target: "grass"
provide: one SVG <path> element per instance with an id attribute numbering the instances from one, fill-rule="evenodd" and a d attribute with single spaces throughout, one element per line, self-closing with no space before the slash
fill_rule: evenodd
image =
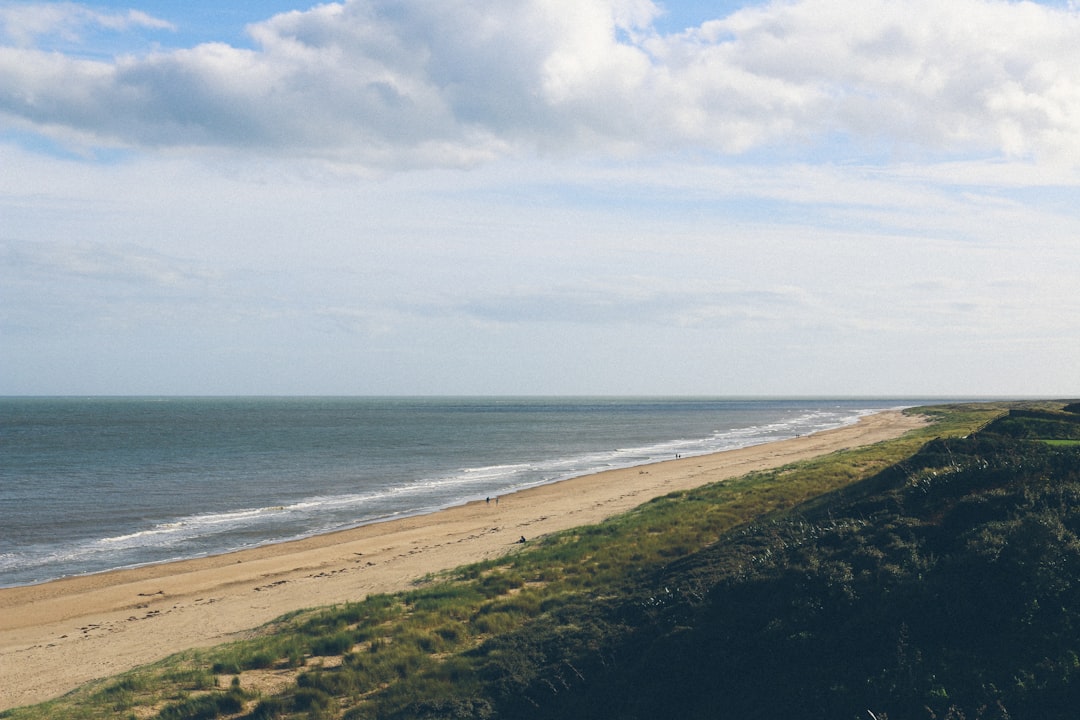
<path id="1" fill-rule="evenodd" d="M 1008 410 L 1002 403 L 922 408 L 933 424 L 896 440 L 832 454 L 801 463 L 659 498 L 609 521 L 543 537 L 513 556 L 458 568 L 405 593 L 371 596 L 355 603 L 297 613 L 266 626 L 257 637 L 206 650 L 183 653 L 102 683 L 95 683 L 49 703 L 0 713 L 0 719 L 25 720 L 64 718 L 202 718 L 343 717 L 352 719 L 394 717 L 394 710 L 424 697 L 427 710 L 413 708 L 413 715 L 482 717 L 487 710 L 473 703 L 473 686 L 493 663 L 512 674 L 523 659 L 491 647 L 490 642 L 535 622 L 553 622 L 571 607 L 615 597 L 656 569 L 709 545 L 737 528 L 777 515 L 817 497 L 843 489 L 909 457 L 931 438 L 969 435 Z M 285 691 L 265 696 L 253 680 L 267 670 L 291 676 Z"/>

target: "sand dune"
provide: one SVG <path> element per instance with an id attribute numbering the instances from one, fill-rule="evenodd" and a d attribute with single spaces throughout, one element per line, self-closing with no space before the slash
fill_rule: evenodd
<path id="1" fill-rule="evenodd" d="M 476 502 L 435 513 L 219 556 L 67 579 L 35 586 L 0 590 L 0 710 L 54 698 L 92 679 L 109 676 L 188 648 L 213 645 L 233 639 L 285 613 L 297 609 L 360 599 L 371 593 L 401 590 L 428 574 L 519 550 L 518 540 L 600 521 L 661 495 L 848 448 L 893 438 L 922 424 L 922 419 L 885 411 L 862 419 L 856 425 L 755 447 L 591 475 L 524 491 L 488 502 Z"/>

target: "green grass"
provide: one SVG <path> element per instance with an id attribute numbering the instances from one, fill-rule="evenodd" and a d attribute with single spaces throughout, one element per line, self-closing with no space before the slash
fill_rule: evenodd
<path id="1" fill-rule="evenodd" d="M 421 697 L 427 709 L 413 707 L 411 716 L 483 716 L 485 709 L 474 704 L 472 689 L 494 663 L 512 675 L 520 658 L 492 647 L 491 642 L 535 623 L 556 623 L 557 632 L 573 636 L 573 628 L 557 630 L 557 618 L 574 614 L 567 610 L 618 596 L 661 567 L 708 546 L 740 527 L 772 517 L 823 495 L 840 491 L 910 457 L 931 438 L 966 436 L 1008 411 L 1004 403 L 922 408 L 933 424 L 892 441 L 832 454 L 801 463 L 658 498 L 622 516 L 542 538 L 512 556 L 458 568 L 405 593 L 373 596 L 344 605 L 295 613 L 267 626 L 256 638 L 205 650 L 183 653 L 102 683 L 95 683 L 49 703 L 0 713 L 0 719 L 29 720 L 64 718 L 329 717 L 363 718 L 388 717 Z M 252 674 L 268 670 L 293 672 L 294 682 L 280 695 L 266 698 L 246 690 Z M 341 656 L 341 664 L 325 665 L 327 658 Z"/>

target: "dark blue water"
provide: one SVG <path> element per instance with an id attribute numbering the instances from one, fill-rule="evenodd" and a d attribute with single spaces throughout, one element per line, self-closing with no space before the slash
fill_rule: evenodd
<path id="1" fill-rule="evenodd" d="M 874 410 L 925 403 L 911 400 L 761 400 L 622 398 L 426 398 L 404 399 L 352 398 L 8 398 L 0 400 L 0 586 L 28 584 L 70 575 L 223 552 L 423 512 L 595 471 L 733 448 L 840 426 Z"/>

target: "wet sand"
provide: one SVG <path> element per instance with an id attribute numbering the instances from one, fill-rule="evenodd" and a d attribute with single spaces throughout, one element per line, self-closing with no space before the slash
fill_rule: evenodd
<path id="1" fill-rule="evenodd" d="M 110 676 L 189 648 L 209 646 L 235 639 L 292 610 L 362 599 L 368 594 L 402 590 L 429 574 L 517 551 L 519 537 L 533 538 L 564 529 L 599 522 L 662 495 L 849 448 L 891 439 L 923 424 L 923 419 L 890 411 L 867 416 L 855 425 L 742 449 L 590 475 L 424 515 L 223 555 L 66 579 L 29 587 L 0 589 L 0 710 L 55 698 L 88 681 Z"/>

